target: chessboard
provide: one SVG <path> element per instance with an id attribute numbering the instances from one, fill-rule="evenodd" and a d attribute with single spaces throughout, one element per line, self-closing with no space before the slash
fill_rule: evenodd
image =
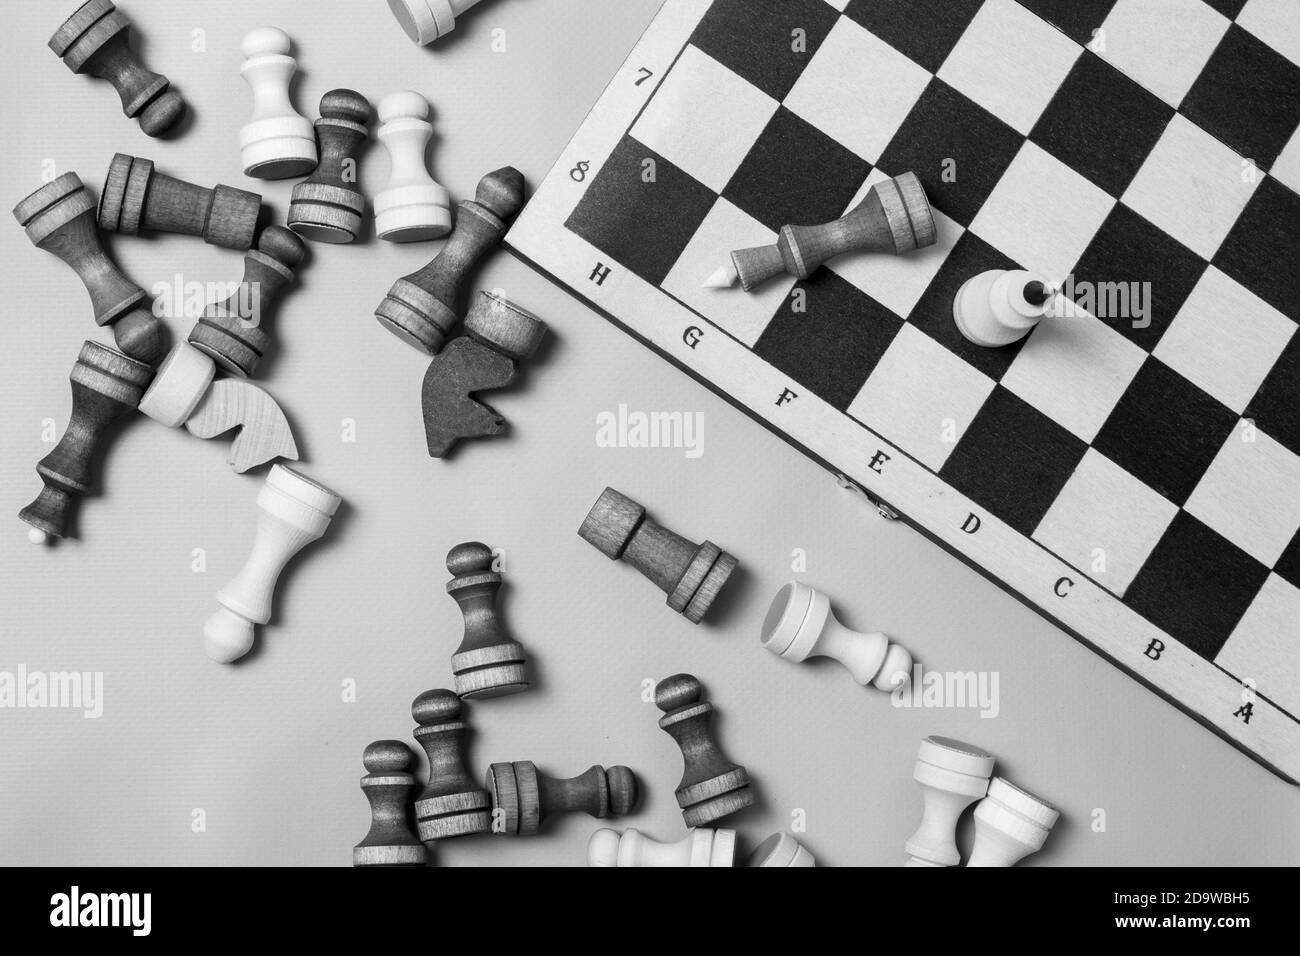
<path id="1" fill-rule="evenodd" d="M 1283 776 L 1300 781 L 1300 133 L 1300 4 L 1270 0 L 668 0 L 508 234 L 507 246 L 604 315 Z M 703 286 L 732 250 L 773 243 L 781 225 L 826 223 L 854 207 L 876 181 L 911 170 L 920 178 L 936 212 L 938 243 L 905 256 L 846 254 L 803 281 L 783 277 L 752 292 Z M 1029 268 L 1057 282 L 1072 306 L 1012 346 L 990 350 L 967 343 L 953 323 L 953 299 L 965 280 L 988 269 Z"/>

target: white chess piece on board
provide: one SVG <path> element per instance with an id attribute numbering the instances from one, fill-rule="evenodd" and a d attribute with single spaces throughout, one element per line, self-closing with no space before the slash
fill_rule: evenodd
<path id="1" fill-rule="evenodd" d="M 274 27 L 259 27 L 246 34 L 240 45 L 245 60 L 239 71 L 253 93 L 253 112 L 250 121 L 242 127 L 240 135 L 241 160 L 245 175 L 263 179 L 283 179 L 305 175 L 315 169 L 318 161 L 316 134 L 312 123 L 294 109 L 289 96 L 289 83 L 298 65 L 290 54 L 291 42 L 284 32 Z"/>
<path id="2" fill-rule="evenodd" d="M 389 0 L 390 9 L 409 38 L 420 45 L 426 45 L 452 31 L 455 26 L 456 18 L 475 5 L 479 0 Z"/>
<path id="3" fill-rule="evenodd" d="M 674 843 L 661 843 L 646 836 L 634 828 L 629 828 L 622 835 L 611 829 L 599 829 L 593 833 L 588 845 L 588 865 L 595 867 L 733 867 L 737 831 L 724 828 L 715 829 L 699 828 L 690 830 L 686 837 Z"/>
<path id="4" fill-rule="evenodd" d="M 954 321 L 965 338 L 977 345 L 993 348 L 1009 345 L 1026 336 L 1051 310 L 1056 293 L 1044 278 L 1024 270 L 989 270 L 967 280 L 958 291 L 953 308 Z"/>
<path id="5" fill-rule="evenodd" d="M 914 778 L 922 788 L 924 804 L 922 820 L 917 830 L 905 843 L 905 852 L 911 857 L 905 866 L 954 866 L 961 862 L 955 839 L 958 821 L 965 809 L 986 794 L 994 765 L 993 756 L 975 747 L 949 738 L 932 736 L 922 740 L 914 770 Z"/>
<path id="6" fill-rule="evenodd" d="M 434 130 L 428 121 L 429 105 L 421 94 L 411 91 L 398 91 L 385 96 L 378 104 L 379 127 L 377 136 L 388 152 L 391 170 L 388 185 L 374 198 L 376 232 L 381 239 L 397 242 L 425 241 L 440 238 L 451 230 L 451 204 L 448 190 L 433 180 L 425 166 L 425 152 Z"/>
<path id="7" fill-rule="evenodd" d="M 994 777 L 990 783 L 987 795 L 976 807 L 974 814 L 976 835 L 967 867 L 1008 867 L 1041 848 L 1060 815 L 1058 810 L 1034 795 L 1016 787 L 1001 777 Z"/>

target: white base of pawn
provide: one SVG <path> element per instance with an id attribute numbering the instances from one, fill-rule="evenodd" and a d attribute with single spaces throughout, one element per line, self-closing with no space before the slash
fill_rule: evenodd
<path id="1" fill-rule="evenodd" d="M 377 195 L 374 201 L 376 231 L 380 239 L 395 242 L 413 242 L 435 240 L 447 235 L 452 227 L 451 203 L 448 190 L 439 186 L 421 186 L 387 190 Z"/>
<path id="2" fill-rule="evenodd" d="M 1010 867 L 1022 858 L 1040 850 L 1059 816 L 1059 811 L 1039 798 L 1016 787 L 999 776 L 990 782 L 987 796 L 977 805 L 974 813 L 976 833 L 975 841 L 967 867 Z"/>
<path id="3" fill-rule="evenodd" d="M 453 30 L 458 7 L 464 9 L 472 5 L 475 0 L 394 0 L 389 0 L 389 8 L 409 38 L 420 45 L 426 45 Z"/>
<path id="4" fill-rule="evenodd" d="M 245 175 L 256 178 L 274 180 L 305 176 L 316 168 L 318 161 L 317 145 L 314 127 L 304 116 L 276 117 L 248 124 L 241 132 L 241 159 Z"/>
<path id="5" fill-rule="evenodd" d="M 1031 303 L 1024 298 L 1025 285 L 1034 281 L 1049 285 L 1042 277 L 1023 270 L 990 270 L 970 278 L 959 290 L 953 303 L 953 316 L 959 330 L 965 338 L 978 346 L 994 348 L 1010 345 L 1027 335 L 1047 314 L 1054 297 L 1050 297 L 1042 304 Z"/>
<path id="6" fill-rule="evenodd" d="M 956 866 L 961 860 L 955 839 L 958 821 L 964 810 L 987 793 L 995 758 L 978 748 L 949 738 L 931 736 L 922 741 L 912 776 L 922 788 L 924 806 L 921 824 L 904 845 L 905 853 L 911 858 L 904 866 Z"/>

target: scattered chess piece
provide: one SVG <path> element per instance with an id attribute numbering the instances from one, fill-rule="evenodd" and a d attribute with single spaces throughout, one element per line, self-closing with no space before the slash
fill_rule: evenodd
<path id="1" fill-rule="evenodd" d="M 230 249 L 245 250 L 252 245 L 261 208 L 262 196 L 221 184 L 209 189 L 156 172 L 152 161 L 117 153 L 112 160 L 101 194 L 98 210 L 98 224 L 106 231 L 136 236 L 140 228 L 202 237 L 205 242 Z"/>
<path id="2" fill-rule="evenodd" d="M 271 330 L 270 319 L 283 294 L 294 279 L 294 271 L 307 255 L 303 239 L 282 226 L 270 226 L 262 232 L 256 249 L 245 254 L 243 279 L 234 293 L 222 302 L 208 306 L 189 334 L 189 343 L 211 357 L 221 368 L 241 378 L 253 375 L 270 342 Z"/>
<path id="3" fill-rule="evenodd" d="M 729 829 L 693 829 L 681 840 L 675 843 L 661 843 L 646 836 L 636 829 L 630 828 L 621 835 L 613 829 L 599 829 L 592 834 L 588 844 L 588 865 L 592 867 L 732 867 L 734 861 L 736 838 L 736 831 Z"/>
<path id="4" fill-rule="evenodd" d="M 269 394 L 248 382 L 236 379 L 214 380 L 215 366 L 211 358 L 188 343 L 182 342 L 175 346 L 159 365 L 153 381 L 139 403 L 140 412 L 169 427 L 184 425 L 191 434 L 204 439 L 212 438 L 238 428 L 239 432 L 232 444 L 227 463 L 240 474 L 277 458 L 296 460 L 298 453 L 292 430 L 282 410 Z"/>
<path id="5" fill-rule="evenodd" d="M 428 44 L 452 31 L 457 17 L 475 5 L 480 0 L 389 0 L 389 7 L 408 37 L 421 46 Z"/>
<path id="6" fill-rule="evenodd" d="M 130 21 L 108 0 L 87 0 L 63 23 L 48 42 L 49 47 L 75 74 L 87 73 L 110 82 L 117 90 L 126 116 L 138 119 L 143 131 L 152 138 L 162 135 L 184 115 L 187 106 L 179 94 L 170 88 L 169 79 L 147 69 L 128 43 Z"/>
<path id="7" fill-rule="evenodd" d="M 468 726 L 462 718 L 463 705 L 459 697 L 450 690 L 438 689 L 424 692 L 412 703 L 412 714 L 417 724 L 413 735 L 428 755 L 429 781 L 415 802 L 418 836 L 424 842 L 488 831 L 490 827 L 489 794 L 477 785 L 466 769 L 464 750 Z"/>
<path id="8" fill-rule="evenodd" d="M 167 327 L 149 310 L 146 293 L 122 273 L 107 255 L 101 243 L 95 217 L 95 205 L 76 172 L 67 172 L 33 192 L 14 206 L 13 213 L 34 245 L 57 256 L 75 271 L 90 294 L 96 325 L 111 325 L 119 349 L 128 356 L 143 362 L 152 362 L 167 350 Z"/>
<path id="9" fill-rule="evenodd" d="M 959 330 L 966 339 L 980 346 L 994 348 L 1009 345 L 1025 337 L 1049 312 L 1055 293 L 1044 279 L 1030 272 L 1021 270 L 988 270 L 969 279 L 960 288 L 954 300 L 953 316 Z"/>
<path id="10" fill-rule="evenodd" d="M 773 834 L 757 847 L 747 862 L 746 867 L 816 867 L 814 856 L 788 833 L 781 832 Z"/>
<path id="11" fill-rule="evenodd" d="M 474 200 L 460 202 L 455 227 L 438 255 L 423 268 L 396 281 L 375 313 L 381 324 L 417 349 L 431 355 L 438 354 L 458 318 L 458 299 L 461 286 L 468 274 L 487 252 L 499 244 L 505 233 L 508 223 L 523 205 L 525 186 L 523 175 L 511 166 L 487 174 L 479 183 Z"/>
<path id="12" fill-rule="evenodd" d="M 655 687 L 655 703 L 664 714 L 658 725 L 677 742 L 684 759 L 684 775 L 675 793 L 687 827 L 702 826 L 752 805 L 755 797 L 747 771 L 726 758 L 715 740 L 712 725 L 713 705 L 703 699 L 703 690 L 698 680 L 690 674 L 678 674 L 660 681 Z"/>
<path id="13" fill-rule="evenodd" d="M 353 851 L 353 867 L 386 867 L 425 866 L 428 861 L 427 850 L 412 830 L 409 822 L 412 795 L 418 784 L 413 772 L 416 765 L 415 755 L 404 742 L 393 740 L 383 740 L 368 744 L 362 756 L 367 774 L 361 778 L 360 785 L 370 805 L 372 821 L 369 831 Z"/>
<path id="14" fill-rule="evenodd" d="M 315 132 L 311 122 L 294 109 L 289 96 L 289 84 L 298 64 L 290 54 L 291 42 L 285 32 L 273 27 L 260 27 L 246 34 L 241 43 L 241 50 L 245 59 L 239 71 L 253 93 L 253 115 L 240 132 L 241 160 L 245 175 L 268 180 L 299 177 L 310 173 L 317 164 L 317 148 Z"/>
<path id="15" fill-rule="evenodd" d="M 502 575 L 492 569 L 494 556 L 488 545 L 470 541 L 452 548 L 447 555 L 446 566 L 453 577 L 447 584 L 447 590 L 460 607 L 464 621 L 463 640 L 451 659 L 455 691 L 461 698 L 484 698 L 507 695 L 527 689 L 526 656 L 522 645 L 510 638 L 499 620 L 497 598 L 502 582 Z"/>
<path id="16" fill-rule="evenodd" d="M 612 560 L 626 560 L 668 595 L 668 605 L 694 623 L 699 623 L 736 566 L 736 559 L 709 541 L 696 545 L 647 518 L 643 507 L 618 491 L 607 487 L 586 517 L 579 530 L 579 535 Z"/>
<path id="17" fill-rule="evenodd" d="M 475 397 L 477 393 L 503 388 L 516 380 L 520 363 L 534 353 L 547 333 L 546 322 L 491 292 L 480 292 L 465 319 L 465 335 L 455 339 L 431 360 L 422 386 L 422 405 L 428 451 L 431 457 L 444 458 L 460 440 L 499 435 L 508 424 L 499 413 Z"/>
<path id="18" fill-rule="evenodd" d="M 876 184 L 857 207 L 838 220 L 817 226 L 784 226 L 775 245 L 733 251 L 732 262 L 715 272 L 704 284 L 709 288 L 728 288 L 738 281 L 746 292 L 783 273 L 805 281 L 825 261 L 851 251 L 860 251 L 899 254 L 933 245 L 938 237 L 932 211 L 923 188 L 914 173 L 909 172 Z"/>
<path id="19" fill-rule="evenodd" d="M 906 842 L 905 851 L 911 858 L 905 866 L 955 866 L 961 861 L 955 838 L 958 821 L 964 810 L 987 793 L 995 759 L 978 748 L 949 738 L 932 736 L 922 741 L 913 775 L 922 788 L 924 803 L 923 817 L 917 830 Z"/>
<path id="20" fill-rule="evenodd" d="M 19 517 L 31 527 L 28 539 L 37 544 L 44 543 L 50 536 L 65 537 L 74 497 L 83 495 L 90 489 L 92 465 L 98 446 L 110 423 L 123 418 L 135 410 L 153 374 L 152 368 L 119 352 L 91 341 L 85 341 L 71 373 L 72 408 L 67 428 L 56 447 L 38 463 L 36 470 L 44 485 L 37 498 L 20 512 Z"/>
<path id="21" fill-rule="evenodd" d="M 450 196 L 447 189 L 432 179 L 425 167 L 425 154 L 434 129 L 428 121 L 429 104 L 420 94 L 410 91 L 398 91 L 385 96 L 378 105 L 379 129 L 377 135 L 390 157 L 390 175 L 388 185 L 374 199 L 375 227 L 380 239 L 396 242 L 426 241 L 441 238 L 451 230 Z"/>
<path id="22" fill-rule="evenodd" d="M 361 229 L 364 201 L 358 182 L 358 153 L 367 136 L 367 125 L 371 117 L 371 105 L 361 94 L 349 89 L 335 89 L 324 94 L 320 103 L 320 117 L 314 125 L 319 142 L 319 162 L 311 176 L 294 187 L 288 215 L 288 227 L 310 240 L 339 244 L 354 242 Z"/>
<path id="23" fill-rule="evenodd" d="M 485 784 L 491 795 L 494 813 L 500 812 L 500 831 L 510 835 L 532 835 L 538 832 L 543 821 L 552 816 L 572 812 L 582 812 L 596 818 L 627 815 L 635 805 L 638 797 L 637 779 L 631 770 L 623 765 L 606 769 L 597 764 L 578 776 L 568 779 L 556 779 L 540 772 L 532 761 L 492 763 Z"/>
<path id="24" fill-rule="evenodd" d="M 772 601 L 762 627 L 761 637 L 764 648 L 785 659 L 799 664 L 811 657 L 830 657 L 840 662 L 861 686 L 871 685 L 886 693 L 909 682 L 912 668 L 912 657 L 904 647 L 891 643 L 885 635 L 878 633 L 861 633 L 846 628 L 833 616 L 828 597 L 805 584 L 793 582 L 782 587 Z"/>
<path id="25" fill-rule="evenodd" d="M 271 616 L 273 595 L 279 575 L 290 558 L 323 535 L 342 500 L 339 495 L 286 466 L 277 464 L 272 467 L 257 498 L 258 514 L 257 532 L 250 556 L 243 568 L 217 595 L 219 608 L 204 624 L 205 645 L 209 658 L 222 663 L 232 663 L 252 649 L 255 624 L 266 624 Z"/>
<path id="26" fill-rule="evenodd" d="M 987 794 L 976 806 L 974 813 L 975 823 L 975 841 L 967 867 L 1010 867 L 1024 857 L 1040 850 L 1060 815 L 1059 811 L 1038 797 L 1016 787 L 1001 777 L 994 777 L 989 784 Z"/>

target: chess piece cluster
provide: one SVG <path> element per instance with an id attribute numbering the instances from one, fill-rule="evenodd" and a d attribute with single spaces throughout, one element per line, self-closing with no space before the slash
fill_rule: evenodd
<path id="1" fill-rule="evenodd" d="M 924 806 L 921 824 L 904 845 L 909 858 L 905 867 L 942 867 L 958 865 L 962 859 L 955 840 L 958 824 L 965 810 L 975 803 L 975 843 L 965 865 L 975 867 L 1008 867 L 1041 849 L 1061 813 L 1037 796 L 993 775 L 995 757 L 978 748 L 949 738 L 930 736 L 921 742 L 913 776 L 922 789 Z"/>

